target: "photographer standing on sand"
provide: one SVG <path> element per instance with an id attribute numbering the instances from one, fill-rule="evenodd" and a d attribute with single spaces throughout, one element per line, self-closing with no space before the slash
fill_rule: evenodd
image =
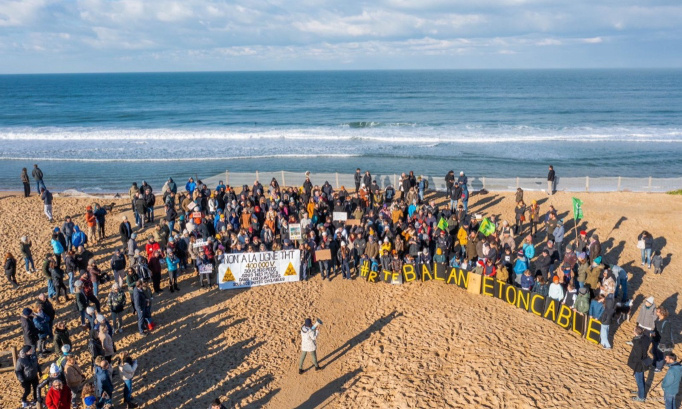
<path id="1" fill-rule="evenodd" d="M 299 374 L 303 374 L 303 365 L 307 354 L 310 353 L 315 369 L 320 370 L 321 368 L 318 363 L 316 353 L 316 339 L 319 333 L 319 325 L 322 322 L 318 319 L 314 327 L 310 318 L 306 318 L 304 325 L 301 330 L 302 345 L 301 346 L 302 353 L 299 362 Z"/>

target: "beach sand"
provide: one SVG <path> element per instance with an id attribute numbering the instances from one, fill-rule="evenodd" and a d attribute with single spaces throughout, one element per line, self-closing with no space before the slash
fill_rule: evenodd
<path id="1" fill-rule="evenodd" d="M 636 388 L 632 372 L 626 365 L 634 321 L 612 326 L 613 350 L 607 351 L 545 320 L 499 301 L 437 282 L 411 283 L 398 286 L 337 278 L 322 283 L 318 276 L 309 281 L 230 291 L 200 289 L 194 275 L 184 274 L 180 281 L 180 295 L 165 292 L 154 299 L 154 317 L 159 327 L 147 338 L 137 338 L 135 316 L 126 315 L 124 334 L 114 336 L 117 348 L 128 351 L 140 361 L 133 394 L 145 408 L 205 408 L 218 396 L 231 408 L 443 408 L 475 407 L 500 408 L 633 407 L 629 391 Z M 638 307 L 649 294 L 671 309 L 677 341 L 682 324 L 679 314 L 678 296 L 682 290 L 682 268 L 677 257 L 682 247 L 682 197 L 662 194 L 609 193 L 571 194 L 560 192 L 549 198 L 541 192 L 526 192 L 526 202 L 540 198 L 543 212 L 553 203 L 570 229 L 566 239 L 574 239 L 570 196 L 583 198 L 586 221 L 579 228 L 600 234 L 607 263 L 617 262 L 631 274 L 630 287 Z M 25 200 L 18 194 L 5 194 L 0 199 L 0 249 L 18 254 L 18 239 L 28 233 L 34 240 L 34 257 L 38 270 L 49 245 L 50 225 L 43 214 L 41 201 L 35 196 Z M 23 342 L 18 318 L 22 308 L 47 288 L 41 274 L 25 275 L 21 258 L 17 256 L 20 290 L 12 291 L 3 277 L 0 299 L 0 348 L 20 347 Z M 305 316 L 325 321 L 318 340 L 318 356 L 324 369 L 316 373 L 308 359 L 303 376 L 296 371 L 300 348 L 300 327 Z M 128 200 L 119 199 L 113 214 L 107 216 L 107 242 L 92 249 L 101 265 L 107 268 L 113 247 L 119 246 L 118 229 L 121 213 L 131 217 Z M 636 237 L 644 229 L 650 231 L 667 264 L 662 275 L 654 276 L 651 270 L 640 266 Z M 471 197 L 472 211 L 513 219 L 513 193 L 492 193 Z M 85 333 L 78 330 L 74 301 L 57 306 L 58 319 L 67 319 L 80 362 L 88 367 Z M 93 198 L 54 198 L 55 221 L 71 214 L 79 225 L 84 226 L 83 211 Z M 20 386 L 13 372 L 0 374 L 2 408 L 20 407 Z M 659 387 L 648 394 L 652 400 L 636 407 L 663 407 L 662 394 Z M 122 407 L 122 381 L 114 379 L 116 407 Z M 664 374 L 648 375 L 655 386 Z M 102 300 L 108 292 L 110 283 L 99 291 Z M 115 200 L 99 200 L 102 205 Z"/>

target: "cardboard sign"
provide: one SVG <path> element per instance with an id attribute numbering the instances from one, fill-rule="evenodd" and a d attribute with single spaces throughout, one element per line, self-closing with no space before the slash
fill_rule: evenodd
<path id="1" fill-rule="evenodd" d="M 467 290 L 469 293 L 476 294 L 481 294 L 482 277 L 480 274 L 469 272 L 468 277 L 468 285 Z"/>
<path id="2" fill-rule="evenodd" d="M 194 212 L 191 214 L 191 218 L 196 219 L 201 219 L 202 217 L 202 213 L 200 212 Z"/>
<path id="3" fill-rule="evenodd" d="M 362 221 L 358 219 L 347 219 L 346 221 L 345 219 L 345 224 L 349 226 L 360 226 L 362 225 Z"/>
<path id="4" fill-rule="evenodd" d="M 290 224 L 289 227 L 289 236 L 290 240 L 298 241 L 302 240 L 302 235 L 301 224 Z"/>
<path id="5" fill-rule="evenodd" d="M 202 274 L 212 274 L 213 272 L 213 266 L 210 264 L 203 264 L 199 266 L 199 273 Z"/>
<path id="6" fill-rule="evenodd" d="M 349 218 L 348 217 L 346 212 L 333 212 L 333 221 L 345 221 Z"/>
<path id="7" fill-rule="evenodd" d="M 325 249 L 323 250 L 319 250 L 315 251 L 315 257 L 316 261 L 320 261 L 331 260 L 331 250 L 329 249 Z"/>

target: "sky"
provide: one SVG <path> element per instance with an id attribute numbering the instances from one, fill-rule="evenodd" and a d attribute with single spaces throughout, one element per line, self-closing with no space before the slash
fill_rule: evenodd
<path id="1" fill-rule="evenodd" d="M 205 0 L 164 1 L 160 0 L 0 0 L 0 73 L 127 72 L 170 71 L 401 69 L 608 68 L 682 68 L 682 0 L 384 0 L 368 1 L 346 0 L 241 0 L 227 1 Z"/>

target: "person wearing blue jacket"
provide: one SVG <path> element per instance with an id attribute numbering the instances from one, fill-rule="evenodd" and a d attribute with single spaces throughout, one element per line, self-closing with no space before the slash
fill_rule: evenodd
<path id="1" fill-rule="evenodd" d="M 179 258 L 175 254 L 175 253 L 169 250 L 166 260 L 169 278 L 170 288 L 171 293 L 175 291 L 180 291 L 177 283 L 178 273 L 180 262 Z"/>
<path id="2" fill-rule="evenodd" d="M 190 197 L 192 196 L 194 191 L 196 188 L 196 182 L 194 182 L 194 179 L 190 177 L 185 187 L 186 189 L 186 191 L 188 191 L 190 195 Z"/>
<path id="3" fill-rule="evenodd" d="M 604 312 L 605 307 L 604 306 L 604 296 L 599 296 L 598 298 L 591 300 L 590 307 L 588 312 L 588 316 L 592 317 L 598 320 L 600 319 Z"/>
<path id="4" fill-rule="evenodd" d="M 532 260 L 535 255 L 535 248 L 532 242 L 532 236 L 528 234 L 522 248 L 525 256 L 528 261 Z"/>
<path id="5" fill-rule="evenodd" d="M 41 356 L 45 356 L 46 351 L 45 345 L 48 339 L 52 337 L 50 325 L 50 319 L 43 311 L 38 303 L 33 307 L 39 309 L 33 316 L 33 322 L 38 334 L 38 338 L 36 352 Z"/>
<path id="6" fill-rule="evenodd" d="M 514 265 L 513 270 L 515 274 L 515 281 L 517 285 L 521 285 L 521 280 L 523 275 L 525 271 L 529 269 L 529 265 L 524 253 L 521 249 L 517 254 L 517 258 Z"/>
<path id="7" fill-rule="evenodd" d="M 94 376 L 95 380 L 95 393 L 98 400 L 97 406 L 98 408 L 102 407 L 106 404 L 112 402 L 113 390 L 113 385 L 109 371 L 109 364 L 106 359 L 102 359 L 96 367 Z"/>
<path id="8" fill-rule="evenodd" d="M 51 241 L 51 245 L 53 250 L 53 253 L 57 262 L 57 266 L 58 268 L 61 264 L 61 257 L 64 252 L 64 247 L 59 239 L 59 237 L 58 233 L 53 233 Z"/>
<path id="9" fill-rule="evenodd" d="M 665 362 L 668 367 L 667 372 L 661 384 L 664 393 L 665 409 L 675 409 L 676 405 L 675 398 L 679 391 L 679 387 L 682 376 L 682 365 L 677 360 L 677 356 L 673 353 L 668 353 L 665 358 Z"/>

